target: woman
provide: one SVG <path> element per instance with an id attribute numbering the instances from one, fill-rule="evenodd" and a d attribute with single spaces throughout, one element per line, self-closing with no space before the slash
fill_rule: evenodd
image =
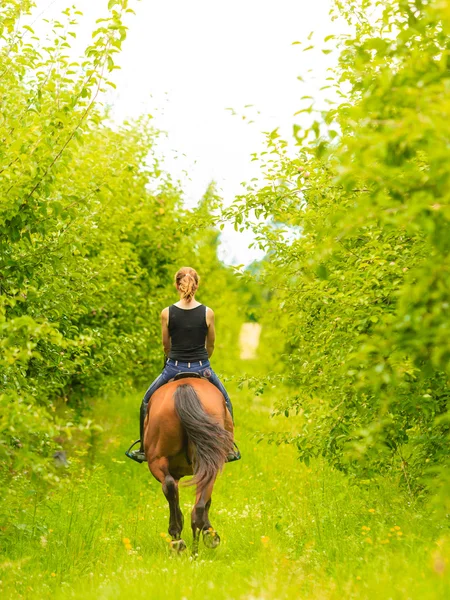
<path id="1" fill-rule="evenodd" d="M 221 391 L 225 399 L 228 410 L 233 418 L 233 411 L 230 399 L 226 390 L 216 374 L 212 371 L 209 360 L 214 350 L 215 335 L 214 314 L 212 310 L 196 300 L 195 295 L 199 285 L 199 277 L 196 271 L 189 267 L 183 267 L 175 274 L 175 285 L 180 297 L 178 302 L 164 309 L 161 314 L 162 336 L 162 344 L 167 358 L 162 372 L 156 380 L 151 384 L 142 401 L 140 412 L 140 437 L 141 445 L 139 450 L 133 452 L 127 451 L 127 456 L 138 462 L 146 461 L 143 449 L 143 433 L 145 417 L 149 400 L 156 390 L 174 378 L 177 373 L 184 372 L 198 373 L 205 377 Z M 236 460 L 241 457 L 238 452 L 228 457 L 228 461 Z"/>

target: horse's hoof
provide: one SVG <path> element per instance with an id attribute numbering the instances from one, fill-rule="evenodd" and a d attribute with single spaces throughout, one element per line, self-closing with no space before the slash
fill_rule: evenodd
<path id="1" fill-rule="evenodd" d="M 186 546 L 185 542 L 181 539 L 177 540 L 172 540 L 170 543 L 170 548 L 173 553 L 178 554 L 182 553 L 186 548 Z"/>
<path id="2" fill-rule="evenodd" d="M 220 543 L 220 538 L 217 532 L 211 529 L 208 529 L 203 531 L 203 541 L 206 547 L 212 549 L 216 548 Z"/>

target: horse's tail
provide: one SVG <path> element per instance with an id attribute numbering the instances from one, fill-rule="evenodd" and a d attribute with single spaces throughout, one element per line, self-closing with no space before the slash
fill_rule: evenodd
<path id="1" fill-rule="evenodd" d="M 183 384 L 178 386 L 174 394 L 175 408 L 188 438 L 195 448 L 195 456 L 193 461 L 194 471 L 194 476 L 189 485 L 198 485 L 201 490 L 214 480 L 217 474 L 222 468 L 228 454 L 233 444 L 232 435 L 227 431 L 209 415 L 205 411 L 193 386 L 189 384 Z"/>

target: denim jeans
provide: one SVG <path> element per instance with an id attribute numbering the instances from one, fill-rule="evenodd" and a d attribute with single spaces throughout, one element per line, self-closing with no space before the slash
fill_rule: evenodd
<path id="1" fill-rule="evenodd" d="M 155 391 L 171 380 L 180 372 L 190 372 L 197 373 L 206 378 L 221 391 L 225 399 L 226 405 L 233 419 L 233 408 L 228 393 L 220 380 L 211 368 L 209 360 L 198 361 L 192 362 L 191 363 L 176 361 L 172 359 L 167 359 L 162 372 L 153 382 L 145 393 L 141 406 L 140 412 L 141 434 L 140 439 L 143 440 L 143 424 L 147 410 L 148 401 Z"/>

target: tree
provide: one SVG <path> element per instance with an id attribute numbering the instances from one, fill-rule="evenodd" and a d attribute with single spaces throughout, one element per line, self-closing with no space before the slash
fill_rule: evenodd
<path id="1" fill-rule="evenodd" d="M 77 410 L 77 421 L 90 398 L 113 384 L 115 388 L 148 378 L 153 365 L 159 365 L 160 355 L 154 340 L 159 338 L 159 311 L 169 291 L 174 259 L 183 236 L 179 227 L 186 214 L 181 207 L 180 192 L 167 175 L 162 174 L 152 150 L 156 134 L 148 117 L 114 128 L 101 104 L 102 93 L 109 80 L 105 77 L 115 69 L 114 58 L 127 34 L 121 16 L 128 10 L 126 0 L 111 2 L 109 16 L 101 20 L 81 63 L 70 62 L 66 54 L 78 14 L 75 9 L 64 11 L 65 23 L 53 23 L 53 42 L 41 48 L 30 27 L 21 27 L 20 18 L 31 10 L 32 2 L 4 2 L 0 10 L 2 112 L 0 122 L 1 147 L 0 266 L 0 376 L 3 384 L 0 396 L 0 449 L 5 469 L 16 468 L 25 463 L 48 475 L 37 455 L 48 456 L 58 446 L 57 439 L 72 427 L 73 416 L 61 410 L 61 403 Z"/>
<path id="2" fill-rule="evenodd" d="M 449 141 L 449 16 L 447 4 L 408 0 L 384 2 L 352 1 L 336 3 L 340 14 L 347 18 L 355 34 L 340 41 L 340 58 L 333 82 L 339 93 L 346 84 L 350 89 L 340 104 L 323 113 L 309 129 L 295 128 L 298 154 L 290 156 L 287 143 L 274 131 L 268 137 L 268 157 L 263 165 L 268 185 L 248 192 L 227 215 L 239 222 L 251 223 L 253 214 L 266 220 L 253 225 L 260 244 L 268 253 L 265 281 L 272 288 L 278 313 L 273 326 L 281 327 L 286 341 L 284 360 L 292 392 L 279 411 L 303 414 L 303 424 L 297 436 L 285 436 L 297 445 L 302 461 L 321 454 L 337 467 L 366 476 L 382 472 L 398 472 L 411 491 L 420 484 L 425 473 L 438 469 L 443 478 L 449 455 L 448 412 L 450 272 Z"/>

